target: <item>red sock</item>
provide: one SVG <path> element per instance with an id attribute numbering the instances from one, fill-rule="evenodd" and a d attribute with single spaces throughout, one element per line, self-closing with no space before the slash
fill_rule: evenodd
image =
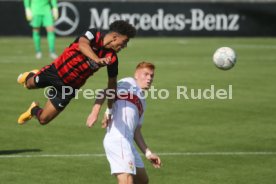
<path id="1" fill-rule="evenodd" d="M 36 116 L 36 117 L 39 121 L 40 117 L 41 113 L 42 113 L 43 109 L 37 106 L 35 106 L 35 107 L 31 109 L 31 115 Z"/>

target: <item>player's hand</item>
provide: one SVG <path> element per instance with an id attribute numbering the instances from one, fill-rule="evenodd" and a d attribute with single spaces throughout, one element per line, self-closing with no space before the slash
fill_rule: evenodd
<path id="1" fill-rule="evenodd" d="M 101 105 L 97 104 L 95 104 L 92 109 L 92 110 L 87 119 L 86 124 L 90 129 L 96 122 L 98 118 L 99 113 L 101 108 Z"/>
<path id="2" fill-rule="evenodd" d="M 91 128 L 96 122 L 98 118 L 98 115 L 96 113 L 92 112 L 91 112 L 88 117 L 86 123 L 87 127 Z"/>
<path id="3" fill-rule="evenodd" d="M 106 115 L 104 113 L 104 115 L 101 126 L 102 128 L 106 128 L 108 125 L 108 121 L 109 121 Z"/>
<path id="4" fill-rule="evenodd" d="M 102 128 L 107 128 L 108 125 L 111 119 L 111 115 L 109 115 L 108 116 L 105 113 L 102 121 L 102 125 L 101 126 Z M 109 116 L 109 117 L 108 117 Z"/>
<path id="5" fill-rule="evenodd" d="M 112 109 L 107 108 L 105 112 L 104 117 L 102 121 L 102 126 L 100 127 L 105 128 L 106 128 L 111 120 L 112 116 Z"/>
<path id="6" fill-rule="evenodd" d="M 25 13 L 27 21 L 31 21 L 32 19 L 32 13 L 30 8 L 26 8 L 25 11 Z"/>
<path id="7" fill-rule="evenodd" d="M 55 21 L 58 19 L 59 15 L 58 9 L 57 8 L 53 8 L 52 11 L 53 16 Z"/>
<path id="8" fill-rule="evenodd" d="M 154 168 L 160 168 L 161 166 L 161 160 L 156 154 L 152 153 L 152 154 L 147 157 L 147 158 L 152 164 Z"/>
<path id="9" fill-rule="evenodd" d="M 105 58 L 99 58 L 99 61 L 98 59 L 97 63 L 106 65 L 110 64 L 111 60 L 111 57 L 107 57 Z"/>

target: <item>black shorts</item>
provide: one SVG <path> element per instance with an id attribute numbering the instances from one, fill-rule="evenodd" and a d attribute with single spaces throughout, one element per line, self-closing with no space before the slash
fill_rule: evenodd
<path id="1" fill-rule="evenodd" d="M 34 77 L 34 82 L 37 88 L 45 88 L 44 93 L 45 97 L 47 97 L 51 102 L 56 109 L 56 110 L 61 111 L 68 105 L 71 99 L 75 97 L 75 92 L 76 90 L 70 86 L 64 84 L 64 83 L 60 77 L 58 76 L 58 72 L 53 64 L 46 66 L 39 71 Z"/>

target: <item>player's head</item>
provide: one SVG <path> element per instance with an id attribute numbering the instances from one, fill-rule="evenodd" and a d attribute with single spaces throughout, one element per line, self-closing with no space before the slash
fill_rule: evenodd
<path id="1" fill-rule="evenodd" d="M 155 66 L 151 63 L 147 62 L 140 62 L 136 67 L 135 73 L 134 76 L 139 87 L 143 89 L 149 89 L 153 81 L 154 75 Z"/>
<path id="2" fill-rule="evenodd" d="M 110 42 L 105 46 L 112 49 L 116 52 L 118 52 L 122 49 L 126 47 L 129 40 L 131 38 L 135 37 L 136 33 L 136 29 L 130 24 L 128 22 L 121 20 L 120 20 L 113 22 L 110 26 L 108 37 L 110 38 Z"/>

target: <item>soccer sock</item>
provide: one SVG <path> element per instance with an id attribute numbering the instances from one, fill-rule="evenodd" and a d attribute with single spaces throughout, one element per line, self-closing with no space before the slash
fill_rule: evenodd
<path id="1" fill-rule="evenodd" d="M 50 53 L 54 53 L 55 51 L 55 33 L 53 32 L 47 32 L 47 38 L 49 47 L 49 51 Z"/>
<path id="2" fill-rule="evenodd" d="M 36 106 L 31 109 L 31 114 L 32 116 L 36 116 L 36 117 L 39 121 L 40 117 L 41 113 L 42 113 L 43 109 L 38 106 Z"/>
<path id="3" fill-rule="evenodd" d="M 41 45 L 40 47 L 41 40 L 40 33 L 37 31 L 33 31 L 33 39 L 36 53 L 37 52 L 41 52 Z"/>

